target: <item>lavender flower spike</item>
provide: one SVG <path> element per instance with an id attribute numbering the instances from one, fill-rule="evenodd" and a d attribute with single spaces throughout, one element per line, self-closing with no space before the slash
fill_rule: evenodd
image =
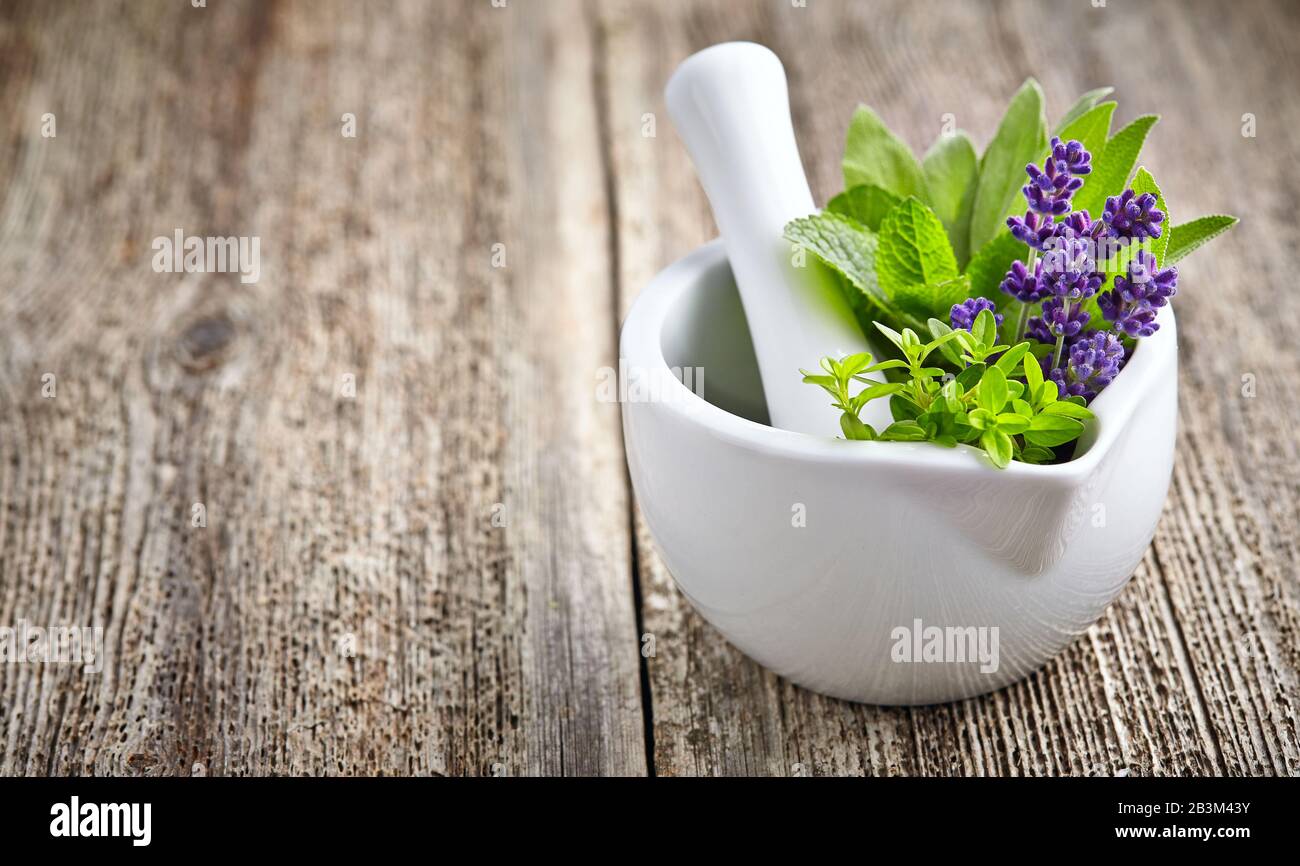
<path id="1" fill-rule="evenodd" d="M 1126 275 L 1116 276 L 1114 289 L 1098 296 L 1098 303 L 1104 318 L 1113 323 L 1116 330 L 1134 337 L 1149 337 L 1160 327 L 1155 321 L 1157 309 L 1165 305 L 1177 291 L 1177 271 L 1174 267 L 1159 271 L 1154 255 L 1144 250 L 1129 264 Z"/>
<path id="2" fill-rule="evenodd" d="M 1080 303 L 1071 301 L 1061 297 L 1053 297 L 1043 302 L 1041 321 L 1054 337 L 1063 337 L 1069 340 L 1079 334 L 1090 318 L 1089 313 L 1082 311 Z"/>
<path id="3" fill-rule="evenodd" d="M 1064 163 L 1069 174 L 1076 176 L 1088 175 L 1091 171 L 1091 154 L 1085 150 L 1082 143 L 1076 139 L 1063 143 L 1059 137 L 1054 137 L 1051 141 L 1052 159 L 1060 163 Z"/>
<path id="4" fill-rule="evenodd" d="M 1054 236 L 1054 226 L 1051 217 L 1042 217 L 1037 213 L 1031 210 L 1022 217 L 1014 216 L 1007 218 L 1007 224 L 1013 237 L 1018 241 L 1026 244 L 1033 249 L 1041 252 L 1045 242 Z"/>
<path id="5" fill-rule="evenodd" d="M 1041 261 L 1036 262 L 1032 275 L 1023 262 L 1017 260 L 1012 263 L 1011 268 L 1006 274 L 1000 286 L 1001 291 L 1024 303 L 1035 303 L 1048 295 L 1048 286 L 1042 278 L 1043 265 Z"/>
<path id="6" fill-rule="evenodd" d="M 996 324 L 1000 326 L 1003 320 L 1003 316 L 996 313 L 995 303 L 983 297 L 974 297 L 963 302 L 952 306 L 950 313 L 951 326 L 955 330 L 970 330 L 978 314 L 985 310 L 993 311 Z"/>
<path id="7" fill-rule="evenodd" d="M 1144 193 L 1137 196 L 1131 188 L 1125 190 L 1121 196 L 1107 198 L 1101 220 L 1107 227 L 1112 237 L 1125 237 L 1137 240 L 1148 238 L 1159 238 L 1161 234 L 1161 224 L 1165 218 L 1164 213 L 1156 208 L 1157 200 L 1152 193 Z"/>
<path id="8" fill-rule="evenodd" d="M 1102 331 L 1091 331 L 1081 337 L 1070 346 L 1067 363 L 1062 367 L 1046 371 L 1045 375 L 1056 383 L 1061 396 L 1080 396 L 1089 402 L 1117 375 L 1124 359 L 1125 352 L 1121 341 L 1114 334 Z"/>

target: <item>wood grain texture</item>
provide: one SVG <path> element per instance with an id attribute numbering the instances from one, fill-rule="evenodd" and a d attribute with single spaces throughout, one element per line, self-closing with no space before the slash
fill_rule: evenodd
<path id="1" fill-rule="evenodd" d="M 615 354 L 608 236 L 588 30 L 576 5 L 528 3 L 507 13 L 483 3 L 454 16 L 443 4 L 253 3 L 33 4 L 4 21 L 2 55 L 19 45 L 26 83 L 5 79 L 9 176 L 3 198 L 3 410 L 0 414 L 0 621 L 105 625 L 110 667 L 98 678 L 58 665 L 0 669 L 0 769 L 8 773 L 212 773 L 645 774 L 646 766 L 618 407 L 592 400 L 593 371 Z M 194 234 L 261 236 L 262 279 L 247 286 L 230 274 L 154 274 L 149 241 L 178 227 Z M 38 118 L 47 109 L 58 114 L 57 138 L 41 139 Z M 58 374 L 57 398 L 41 399 L 42 372 Z M 191 527 L 191 503 L 206 505 L 207 527 Z M 343 113 L 357 115 L 357 138 L 341 135 Z M 505 268 L 491 266 L 495 243 L 504 244 Z"/>
<path id="2" fill-rule="evenodd" d="M 1300 299 L 1288 288 L 1300 241 L 1294 217 L 1300 154 L 1300 9 L 1280 1 L 1127 3 L 946 2 L 937 16 L 906 2 L 561 0 L 353 2 L 68 2 L 0 2 L 0 625 L 103 625 L 108 663 L 98 676 L 67 665 L 0 665 L 0 774 L 294 774 L 1033 775 L 1300 774 L 1299 462 Z M 658 557 L 629 492 L 616 406 L 595 401 L 595 371 L 616 362 L 617 323 L 653 273 L 715 233 L 706 202 L 662 105 L 662 84 L 689 52 L 728 38 L 763 41 L 785 60 L 802 153 L 818 202 L 837 192 L 843 130 L 854 104 L 867 100 L 920 153 L 949 113 L 983 145 L 1020 80 L 1038 76 L 1055 114 L 1087 87 L 1116 85 L 1120 120 L 1162 112 L 1145 155 L 1178 220 L 1223 210 L 1244 216 L 1242 229 L 1181 265 L 1182 396 L 1177 461 L 1166 514 L 1132 583 L 1097 625 L 1030 680 L 981 699 L 914 710 L 845 704 L 793 686 L 739 654 L 689 608 Z M 262 276 L 154 273 L 150 242 L 179 228 L 196 235 L 260 236 Z M 1077 34 L 1066 50 L 1042 38 L 1062 28 Z M 41 137 L 44 113 L 57 116 L 57 138 Z M 1241 136 L 1244 113 L 1256 115 L 1257 138 Z M 340 134 L 346 112 L 356 114 L 357 137 Z M 641 635 L 654 635 L 654 656 L 640 658 Z M 205 505 L 207 526 L 191 525 L 195 502 Z"/>

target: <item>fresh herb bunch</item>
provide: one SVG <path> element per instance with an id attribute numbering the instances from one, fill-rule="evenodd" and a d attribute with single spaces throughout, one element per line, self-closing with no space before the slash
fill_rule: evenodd
<path id="1" fill-rule="evenodd" d="M 1115 101 L 1103 101 L 1112 88 L 1090 91 L 1065 113 L 1049 139 L 1041 89 L 1031 78 L 1018 90 L 985 154 L 979 156 L 965 132 L 942 134 L 920 162 L 869 107 L 860 105 L 850 124 L 843 166 L 846 188 L 821 212 L 788 223 L 785 236 L 836 272 L 865 331 L 876 328 L 888 338 L 892 357 L 874 364 L 868 355 L 823 360 L 824 375 L 805 372 L 805 381 L 825 387 L 844 414 L 842 425 L 846 438 L 980 444 L 1000 468 L 1013 459 L 1036 464 L 1061 460 L 1091 414 L 1085 406 L 1118 375 L 1140 339 L 1156 333 L 1156 314 L 1178 290 L 1174 263 L 1237 223 L 1236 218 L 1217 214 L 1173 226 L 1161 188 L 1136 159 L 1157 117 L 1145 115 L 1111 135 Z M 867 401 L 889 395 L 894 423 L 878 434 L 858 417 Z M 890 382 L 865 378 L 882 371 Z M 850 395 L 854 379 L 867 387 Z"/>

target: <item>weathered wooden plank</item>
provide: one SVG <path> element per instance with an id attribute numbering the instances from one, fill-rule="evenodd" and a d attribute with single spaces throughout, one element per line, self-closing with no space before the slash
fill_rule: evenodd
<path id="1" fill-rule="evenodd" d="M 97 677 L 62 666 L 0 666 L 0 771 L 8 773 L 254 773 L 334 774 L 645 773 L 625 482 L 616 408 L 591 400 L 593 370 L 614 358 L 608 234 L 587 27 L 576 3 L 477 5 L 450 13 L 438 4 L 248 3 L 32 4 L 2 26 L 7 153 L 16 156 L 0 208 L 3 338 L 0 343 L 0 620 L 107 626 L 108 667 Z M 260 235 L 262 279 L 246 286 L 233 275 L 153 274 L 150 239 L 180 227 L 193 234 Z M 37 119 L 47 107 L 58 114 L 58 138 L 42 140 Z M 41 399 L 41 372 L 58 374 L 57 398 Z M 207 527 L 191 527 L 192 503 L 206 505 Z M 341 134 L 345 112 L 356 114 L 356 138 Z"/>
<path id="2" fill-rule="evenodd" d="M 1145 157 L 1182 217 L 1225 210 L 1247 215 L 1247 231 L 1186 263 L 1179 307 L 1184 352 L 1179 458 L 1166 517 L 1132 584 L 1096 626 L 1029 681 L 978 700 L 909 711 L 849 706 L 795 689 L 742 657 L 697 617 L 677 594 L 643 527 L 638 527 L 637 548 L 645 628 L 658 636 L 656 657 L 648 660 L 657 771 L 665 774 L 792 773 L 795 762 L 813 773 L 1042 774 L 1245 774 L 1296 773 L 1297 629 L 1295 424 L 1296 300 L 1268 292 L 1267 316 L 1253 311 L 1261 286 L 1281 286 L 1297 230 L 1287 215 L 1295 178 L 1277 176 L 1275 160 L 1297 156 L 1295 108 L 1276 79 L 1297 77 L 1285 56 L 1298 31 L 1296 11 L 1269 2 L 1243 3 L 1227 21 L 1211 3 L 1075 5 L 949 3 L 941 16 L 919 15 L 905 4 L 791 3 L 679 4 L 664 10 L 631 3 L 601 5 L 619 232 L 620 285 L 624 308 L 656 270 L 714 232 L 681 145 L 667 130 L 660 91 L 674 65 L 693 50 L 726 39 L 751 38 L 774 47 L 786 63 L 802 153 L 818 201 L 838 191 L 843 128 L 855 102 L 870 101 L 918 152 L 926 148 L 949 113 L 982 144 L 991 136 L 1007 98 L 1027 74 L 1039 77 L 1057 113 L 1083 90 L 1106 83 L 1119 87 L 1119 122 L 1151 110 L 1166 114 Z M 635 123 L 644 110 L 661 119 L 657 138 L 640 139 Z M 1241 137 L 1244 112 L 1259 116 L 1260 138 Z M 1243 399 L 1241 376 L 1253 373 L 1260 396 Z M 1046 39 L 1058 31 L 1073 33 L 1070 50 Z"/>

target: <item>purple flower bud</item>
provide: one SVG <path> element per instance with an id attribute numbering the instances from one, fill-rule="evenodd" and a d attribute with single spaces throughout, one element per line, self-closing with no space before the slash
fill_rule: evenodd
<path id="1" fill-rule="evenodd" d="M 1033 211 L 1028 211 L 1023 218 L 1015 216 L 1008 218 L 1007 223 L 1013 237 L 1017 240 L 1028 245 L 1034 250 L 1041 251 L 1045 242 L 1054 235 L 1055 227 L 1051 219 L 1044 217 Z"/>
<path id="2" fill-rule="evenodd" d="M 1123 363 L 1125 354 L 1123 344 L 1114 334 L 1101 331 L 1092 331 L 1085 334 L 1071 344 L 1065 366 L 1047 371 L 1046 376 L 1056 383 L 1061 396 L 1080 396 L 1090 401 L 1117 375 Z M 1044 363 L 1051 363 L 1045 359 Z"/>
<path id="3" fill-rule="evenodd" d="M 1100 224 L 1093 224 L 1087 211 L 1075 211 L 1066 216 L 1061 223 L 1057 224 L 1056 231 L 1059 235 L 1067 229 L 1075 236 L 1080 238 L 1095 237 L 1099 228 L 1105 228 Z"/>
<path id="4" fill-rule="evenodd" d="M 1177 291 L 1177 271 L 1175 267 L 1159 271 L 1154 254 L 1141 249 L 1137 256 L 1128 264 L 1127 276 L 1116 276 L 1115 287 L 1125 302 L 1132 303 L 1147 301 L 1153 307 L 1163 307 Z"/>
<path id="5" fill-rule="evenodd" d="M 984 310 L 995 311 L 995 303 L 983 297 L 973 297 L 959 304 L 953 305 L 950 311 L 950 319 L 952 328 L 956 330 L 970 330 L 977 316 Z M 1001 327 L 1003 316 L 994 312 L 995 323 Z"/>
<path id="6" fill-rule="evenodd" d="M 1054 137 L 1051 142 L 1052 154 L 1051 158 L 1058 163 L 1063 164 L 1065 169 L 1071 174 L 1077 176 L 1088 175 L 1091 171 L 1091 154 L 1085 150 L 1083 145 L 1080 141 L 1072 140 L 1064 144 L 1059 137 Z"/>
<path id="7" fill-rule="evenodd" d="M 1081 305 L 1061 297 L 1052 297 L 1042 303 L 1042 322 L 1054 337 L 1064 336 L 1068 340 L 1079 334 L 1090 318 L 1089 314 L 1081 310 Z"/>
<path id="8" fill-rule="evenodd" d="M 1047 296 L 1048 290 L 1046 285 L 1042 280 L 1043 264 L 1041 260 L 1035 263 L 1032 275 L 1022 261 L 1013 261 L 1011 268 L 1006 274 L 1000 286 L 1001 291 L 1025 303 L 1034 303 Z"/>
<path id="9" fill-rule="evenodd" d="M 1055 344 L 1056 338 L 1041 317 L 1033 316 L 1027 319 L 1025 335 L 1041 343 L 1048 344 Z"/>
<path id="10" fill-rule="evenodd" d="M 1058 138 L 1052 138 L 1051 150 L 1041 169 L 1033 163 L 1026 166 L 1026 172 L 1031 181 L 1022 190 L 1031 211 L 1051 217 L 1063 215 L 1069 212 L 1071 196 L 1083 185 L 1079 177 L 1091 173 L 1091 156 L 1078 141 L 1063 142 Z"/>
<path id="11" fill-rule="evenodd" d="M 1112 322 L 1115 329 L 1132 337 L 1148 337 L 1154 334 L 1160 327 L 1155 321 L 1157 311 L 1148 301 L 1142 300 L 1132 304 L 1125 303 L 1118 289 L 1098 295 L 1098 303 L 1104 318 Z"/>
<path id="12" fill-rule="evenodd" d="M 1138 196 L 1131 188 L 1125 190 L 1121 196 L 1107 198 L 1102 217 L 1112 237 L 1126 237 L 1139 240 L 1147 237 L 1160 238 L 1161 230 L 1160 224 L 1165 218 L 1164 213 L 1156 208 L 1157 198 L 1148 192 Z"/>

